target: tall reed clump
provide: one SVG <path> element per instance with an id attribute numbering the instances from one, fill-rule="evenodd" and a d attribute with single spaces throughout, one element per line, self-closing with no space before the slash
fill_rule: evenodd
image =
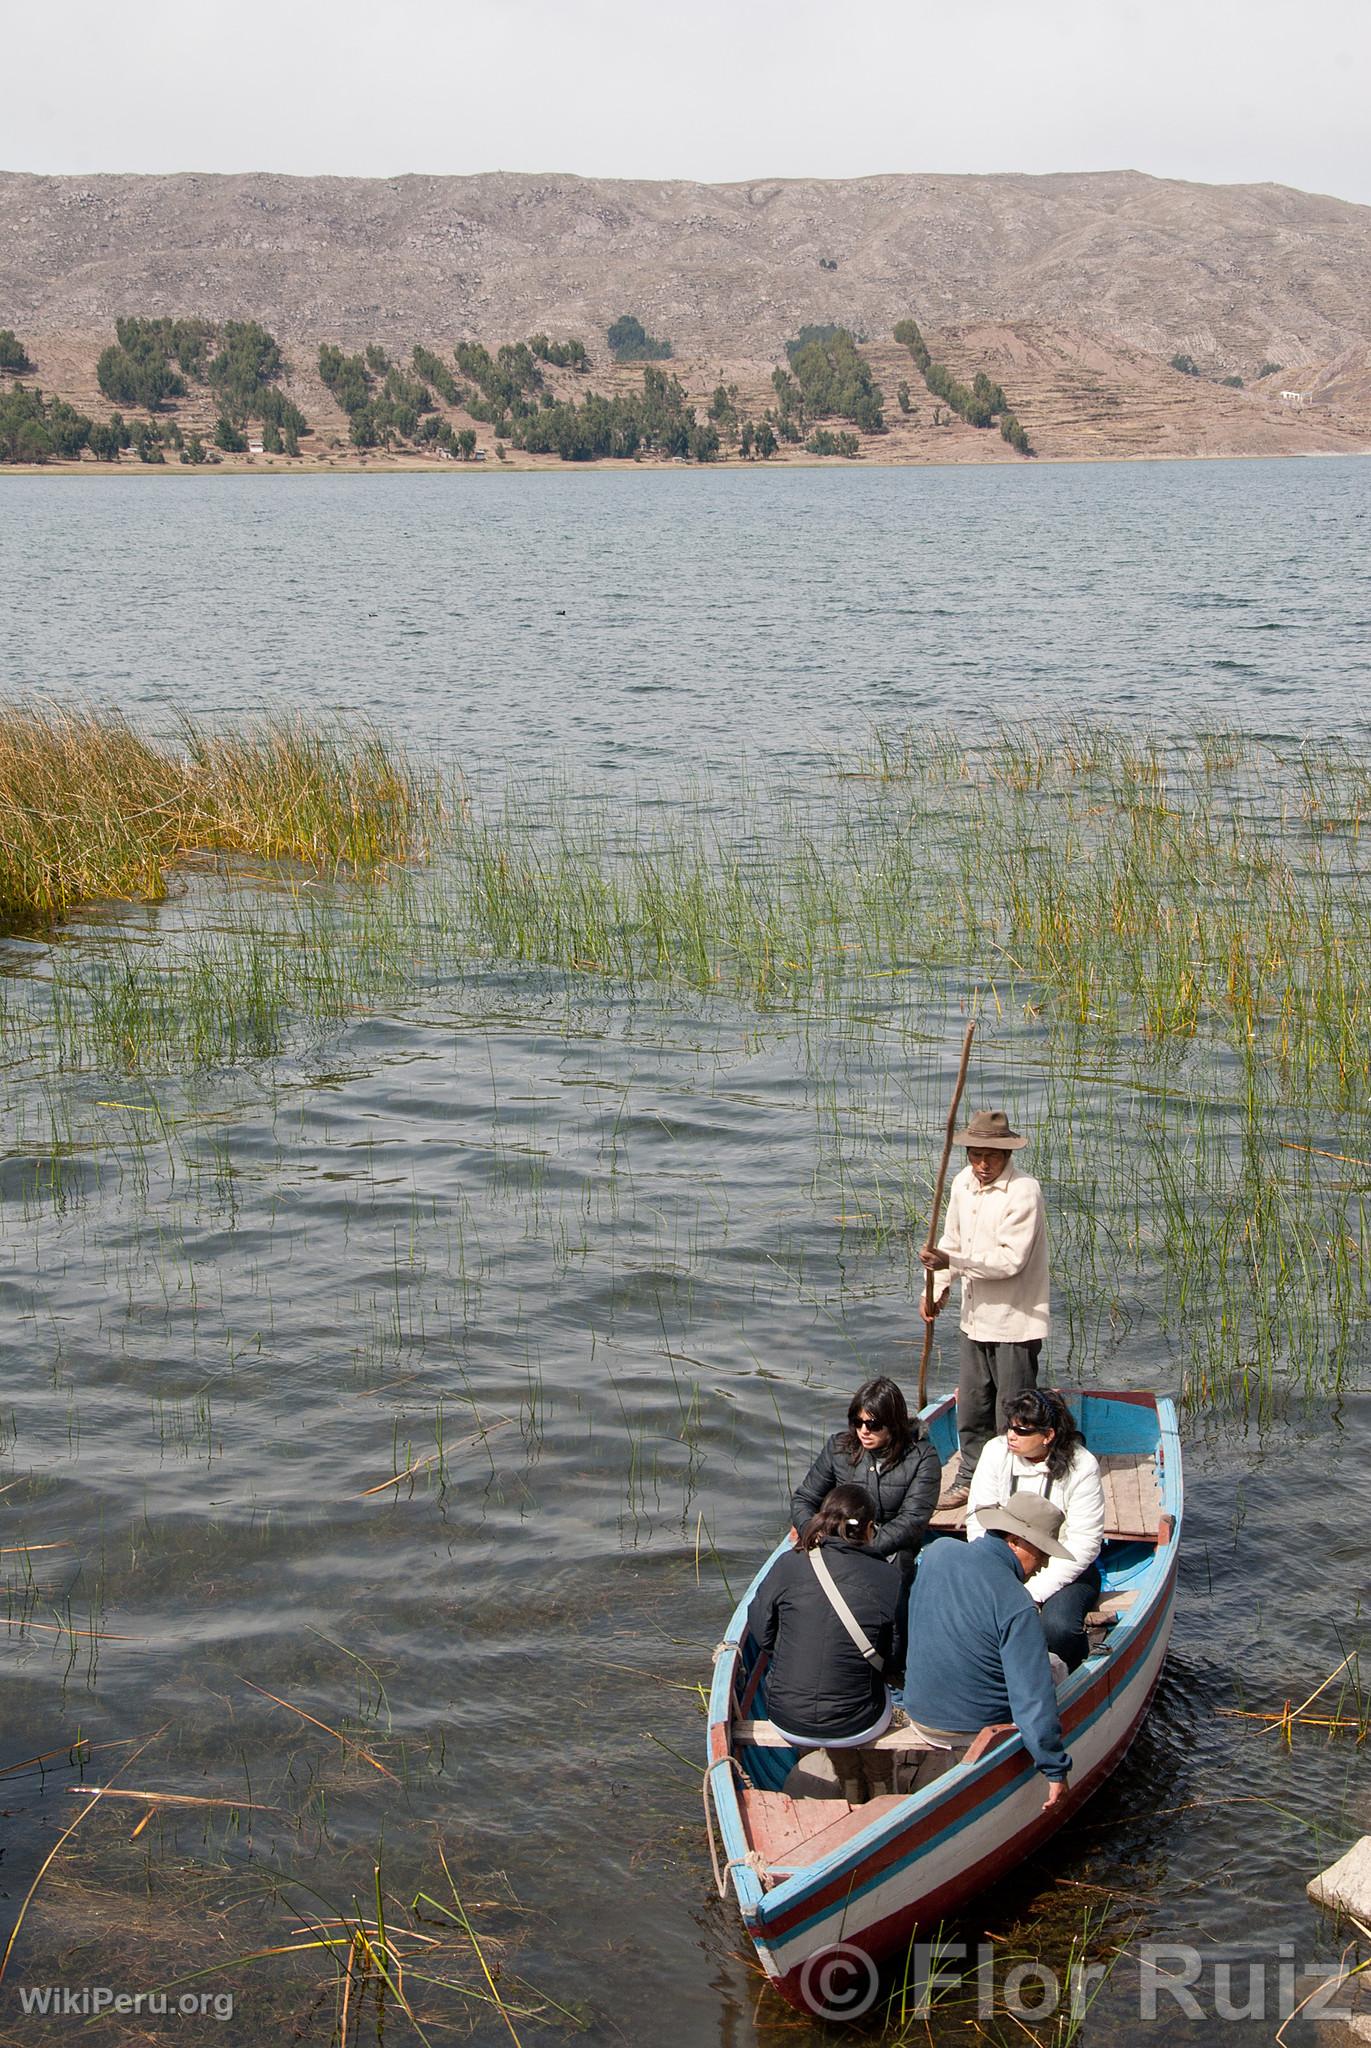
<path id="1" fill-rule="evenodd" d="M 356 732 L 310 726 L 299 720 L 276 719 L 251 732 L 207 734 L 187 723 L 183 732 L 190 770 L 181 830 L 183 846 L 241 852 L 269 859 L 292 859 L 312 866 L 375 869 L 406 858 L 439 811 L 435 786 L 424 783 L 398 750 L 371 727 Z"/>
<path id="2" fill-rule="evenodd" d="M 0 925 L 21 926 L 58 919 L 79 903 L 103 900 L 159 900 L 166 892 L 168 870 L 178 859 L 198 851 L 226 851 L 329 868 L 377 869 L 413 854 L 439 809 L 436 787 L 378 735 L 275 717 L 247 731 L 209 734 L 187 724 L 176 747 L 140 736 L 118 713 L 16 704 L 0 707 Z"/>
<path id="3" fill-rule="evenodd" d="M 6 707 L 0 715 L 0 918 L 7 924 L 43 921 L 61 915 L 77 902 L 103 898 L 156 898 L 164 894 L 166 866 L 176 853 L 176 820 L 185 781 L 185 767 L 138 736 L 119 715 L 82 711 L 53 711 L 22 705 Z"/>

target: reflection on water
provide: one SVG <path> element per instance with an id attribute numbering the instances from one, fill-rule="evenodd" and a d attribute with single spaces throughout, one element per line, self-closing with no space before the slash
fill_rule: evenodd
<path id="1" fill-rule="evenodd" d="M 490 964 L 412 991 L 239 1070 L 150 1083 L 129 1075 L 6 1068 L 0 1290 L 9 1365 L 0 1411 L 0 1541 L 6 1549 L 5 1765 L 57 1753 L 5 1779 L 5 1885 L 11 1917 L 89 1784 L 220 1802 L 197 1807 L 104 1798 L 53 1860 L 21 1930 L 8 1985 L 61 1981 L 142 1989 L 217 1963 L 237 1996 L 236 2040 L 329 2039 L 341 1942 L 383 1902 L 416 2011 L 504 2040 L 476 1942 L 529 2040 L 587 2022 L 593 2039 L 644 2039 L 669 1996 L 675 2040 L 806 2041 L 811 2030 L 764 1994 L 732 1910 L 714 1900 L 701 1833 L 698 1766 L 708 1654 L 815 1447 L 868 1372 L 917 1372 L 906 1218 L 925 1187 L 962 1031 L 956 985 L 909 1019 L 895 990 L 861 1024 L 667 987 L 625 994 L 553 968 Z M 217 714 L 276 699 L 375 709 L 417 742 L 602 780 L 621 769 L 684 787 L 698 755 L 822 756 L 875 718 L 960 720 L 1093 710 L 1322 733 L 1345 725 L 1365 658 L 1367 469 L 1331 463 L 853 476 L 336 479 L 3 483 L 9 687 L 81 688 L 154 719 L 177 701 Z M 1354 1747 L 1304 1729 L 1290 1746 L 1228 1710 L 1302 1700 L 1356 1643 L 1364 1591 L 1371 1400 L 1278 1397 L 1259 1425 L 1233 1408 L 1187 1420 L 1187 1535 L 1172 1662 L 1134 1755 L 1082 1818 L 957 1936 L 1055 1970 L 1128 1946 L 1084 2020 L 1083 2039 L 1154 2041 L 1192 2024 L 1165 2003 L 1146 2021 L 1132 1955 L 1145 1940 L 1242 1961 L 1337 1954 L 1303 1887 L 1369 1820 Z M 975 1085 L 1045 1130 L 1053 1210 L 1078 1239 L 1086 1201 L 1129 1284 L 1108 1317 L 1059 1319 L 1054 1369 L 1073 1379 L 1174 1388 L 1182 1323 L 1207 1307 L 1163 1300 L 1150 1219 L 1111 1205 L 1111 1176 L 1084 1177 L 1122 1145 L 1140 1098 L 1083 1086 L 1064 1107 L 1047 1022 L 1019 1007 L 984 1013 Z M 250 1965 L 233 1959 L 307 1938 L 336 1944 Z M 966 2009 L 949 1996 L 934 2038 L 965 2038 Z M 27 2019 L 22 2039 L 69 2039 L 59 2023 Z M 32 946 L 11 954 L 13 973 L 44 971 Z"/>

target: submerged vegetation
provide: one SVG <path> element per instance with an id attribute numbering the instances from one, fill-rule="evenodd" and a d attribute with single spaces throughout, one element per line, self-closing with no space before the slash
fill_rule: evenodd
<path id="1" fill-rule="evenodd" d="M 416 996 L 495 961 L 559 973 L 628 1001 L 660 982 L 743 1003 L 772 1028 L 880 1044 L 878 1070 L 925 1055 L 926 1018 L 973 1007 L 1000 1034 L 1036 1103 L 1035 1159 L 1054 1186 L 1072 1342 L 1113 1344 L 1160 1282 L 1159 1313 L 1198 1396 L 1287 1374 L 1309 1384 L 1344 1381 L 1365 1331 L 1371 1034 L 1365 973 L 1371 911 L 1362 829 L 1371 819 L 1371 758 L 1357 748 L 1275 748 L 1202 735 L 1180 745 L 1081 726 L 1046 737 L 1009 731 L 973 750 L 951 735 L 881 734 L 809 789 L 705 791 L 663 807 L 548 787 L 461 788 L 440 826 L 437 799 L 385 745 L 278 728 L 248 739 L 188 733 L 181 749 L 154 748 L 118 721 L 12 714 L 0 774 L 7 824 L 6 908 L 11 919 L 59 912 L 83 897 L 163 894 L 169 862 L 196 847 L 376 870 L 399 858 L 428 830 L 433 858 L 378 889 L 234 891 L 212 918 L 167 933 L 157 947 L 110 938 L 80 962 L 65 948 L 46 979 L 7 1000 L 9 1028 L 58 1048 L 63 1066 L 163 1068 L 267 1055 L 361 1006 Z M 924 1197 L 873 1136 L 868 1157 L 847 1164 L 881 1233 Z"/>

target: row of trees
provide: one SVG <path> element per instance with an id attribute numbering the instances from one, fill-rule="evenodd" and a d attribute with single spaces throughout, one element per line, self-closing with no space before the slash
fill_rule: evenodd
<path id="1" fill-rule="evenodd" d="M 204 461 L 207 457 L 197 435 L 187 442 L 176 422 L 151 419 L 127 421 L 117 409 L 107 421 L 95 422 L 60 398 L 45 399 L 40 388 L 16 385 L 0 393 L 0 463 L 45 464 L 51 461 L 75 461 L 88 448 L 97 461 L 115 462 L 129 449 L 146 465 L 163 465 L 167 446 L 179 450 L 182 462 Z"/>
<path id="2" fill-rule="evenodd" d="M 972 426 L 984 430 L 999 420 L 1001 436 L 1019 452 L 1028 455 L 1032 453 L 1025 430 L 1009 409 L 1003 387 L 978 370 L 971 386 L 963 385 L 944 364 L 933 361 L 915 320 L 905 319 L 895 325 L 894 340 L 908 348 L 929 392 Z M 902 408 L 909 410 L 906 400 L 902 398 Z"/>
<path id="3" fill-rule="evenodd" d="M 515 423 L 556 407 L 556 400 L 546 387 L 540 362 L 584 371 L 590 367 L 585 346 L 575 339 L 555 343 L 544 333 L 521 342 L 503 344 L 493 353 L 480 342 L 459 342 L 453 351 L 456 364 L 471 385 L 461 384 L 440 354 L 420 343 L 412 347 L 413 378 L 392 363 L 378 344 L 369 344 L 362 354 L 349 356 L 331 344 L 320 348 L 320 376 L 349 417 L 353 444 L 365 447 L 405 440 L 419 446 L 436 444 L 467 460 L 475 453 L 475 432 L 429 418 L 436 410 L 435 391 L 443 402 L 493 426 L 499 439 L 510 439 Z"/>
<path id="4" fill-rule="evenodd" d="M 1183 351 L 1172 356 L 1169 360 L 1170 367 L 1187 376 L 1201 379 L 1205 374 L 1192 356 Z M 1239 374 L 1234 373 L 1214 377 L 1210 380 L 1224 387 L 1243 390 L 1246 380 Z M 1256 372 L 1257 380 L 1278 372 L 1282 366 L 1267 359 Z"/>
<path id="5" fill-rule="evenodd" d="M 717 384 L 709 405 L 709 417 L 730 440 L 736 440 L 743 461 L 771 459 L 783 441 L 802 442 L 810 455 L 843 455 L 849 459 L 862 454 L 858 434 L 833 434 L 824 426 L 816 426 L 803 441 L 804 394 L 789 373 L 777 368 L 772 379 L 780 410 L 765 413 L 756 423 L 738 418 L 738 386 Z M 842 330 L 830 328 L 823 331 L 833 336 Z"/>
<path id="6" fill-rule="evenodd" d="M 321 380 L 344 412 L 350 415 L 366 406 L 369 400 L 373 377 L 361 355 L 347 356 L 333 344 L 325 343 L 319 348 L 318 369 Z"/>
<path id="7" fill-rule="evenodd" d="M 834 433 L 827 429 L 821 428 L 814 431 L 805 445 L 808 453 L 818 456 L 838 456 L 853 460 L 860 455 L 860 443 L 857 436 L 849 432 Z"/>
<path id="8" fill-rule="evenodd" d="M 590 369 L 590 360 L 584 345 L 580 340 L 573 337 L 559 343 L 553 343 L 545 333 L 530 337 L 528 345 L 535 357 L 555 367 L 569 368 L 584 373 Z"/>
<path id="9" fill-rule="evenodd" d="M 553 454 L 566 461 L 590 461 L 607 457 L 630 458 L 643 451 L 699 462 L 711 461 L 719 454 L 720 436 L 714 421 L 699 422 L 678 379 L 650 366 L 645 369 L 642 394 L 617 394 L 612 398 L 590 391 L 581 402 L 551 402 L 509 422 L 505 432 L 514 445 L 530 453 Z"/>
<path id="10" fill-rule="evenodd" d="M 241 423 L 249 418 L 275 418 L 278 425 L 283 424 L 282 407 L 290 405 L 291 423 L 296 433 L 306 431 L 304 417 L 275 388 L 286 367 L 276 339 L 256 322 L 228 321 L 218 333 L 219 348 L 204 372 L 204 379 L 219 396 L 224 411 Z M 279 402 L 270 413 L 263 409 L 272 400 Z"/>
<path id="11" fill-rule="evenodd" d="M 482 344 L 462 342 L 456 345 L 454 352 L 459 368 L 477 387 L 485 402 L 484 412 L 467 400 L 466 408 L 474 417 L 487 419 L 494 425 L 507 413 L 519 417 L 535 407 L 533 395 L 542 391 L 545 379 L 528 343 L 501 344 L 494 358 Z"/>
<path id="12" fill-rule="evenodd" d="M 309 430 L 303 412 L 278 387 L 286 366 L 276 338 L 255 321 L 228 321 L 219 326 L 205 320 L 131 317 L 116 320 L 116 342 L 102 351 L 97 363 L 97 381 L 102 394 L 117 406 L 136 405 L 155 415 L 187 393 L 187 378 L 213 390 L 221 408 L 214 441 L 224 451 L 246 450 L 245 424 L 253 417 L 263 422 L 263 449 L 298 456 L 300 436 Z M 147 444 L 158 449 L 160 439 Z M 144 460 L 163 460 L 159 454 Z"/>
<path id="13" fill-rule="evenodd" d="M 361 355 L 347 356 L 334 345 L 324 344 L 319 351 L 319 376 L 349 417 L 350 438 L 356 448 L 389 447 L 398 442 L 440 447 L 455 458 L 470 459 L 477 449 L 475 429 L 456 430 L 439 418 L 430 383 L 451 403 L 471 403 L 439 357 L 419 344 L 411 355 L 417 376 L 409 375 L 373 344 Z"/>
<path id="14" fill-rule="evenodd" d="M 757 424 L 739 414 L 737 385 L 726 386 L 721 382 L 713 391 L 708 412 L 709 420 L 715 425 L 722 439 L 736 443 L 741 458 L 767 460 L 776 453 L 779 445 L 776 415 L 769 410 Z"/>
<path id="15" fill-rule="evenodd" d="M 54 459 L 74 460 L 90 442 L 93 422 L 59 399 L 45 401 L 39 389 L 17 385 L 0 391 L 0 462 L 42 464 Z"/>
<path id="16" fill-rule="evenodd" d="M 463 393 L 447 364 L 437 353 L 417 343 L 412 349 L 412 363 L 419 376 L 448 404 L 455 407 L 462 403 Z"/>
<path id="17" fill-rule="evenodd" d="M 137 405 L 154 412 L 163 409 L 170 399 L 186 395 L 186 379 L 172 366 L 171 329 L 178 323 L 129 317 L 116 320 L 117 342 L 102 350 L 97 362 L 97 380 L 101 393 L 115 405 Z"/>

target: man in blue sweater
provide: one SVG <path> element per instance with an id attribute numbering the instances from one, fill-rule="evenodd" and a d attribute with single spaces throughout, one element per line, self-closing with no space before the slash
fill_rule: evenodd
<path id="1" fill-rule="evenodd" d="M 1071 1764 L 1064 1743 L 1041 1617 L 1024 1583 L 1051 1557 L 1070 1558 L 1057 1539 L 1063 1511 L 1040 1495 L 1019 1492 L 1005 1506 L 980 1510 L 981 1526 L 1004 1540 L 969 1543 L 945 1537 L 923 1547 L 907 1620 L 910 1657 L 902 1704 L 911 1720 L 939 1746 L 932 1761 L 941 1769 L 956 1761 L 984 1725 L 1013 1721 L 1048 1785 L 1044 1811 L 1064 1798 Z M 920 1785 L 939 1772 L 920 1769 Z"/>

